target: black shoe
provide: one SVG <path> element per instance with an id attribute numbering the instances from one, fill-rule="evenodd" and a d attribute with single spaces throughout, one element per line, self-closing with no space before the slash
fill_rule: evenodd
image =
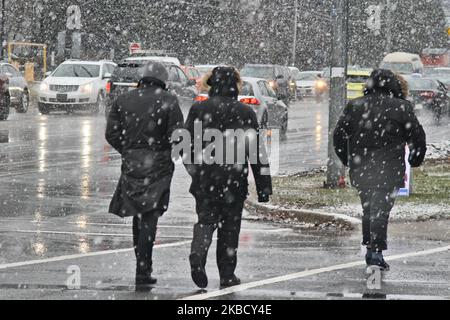
<path id="1" fill-rule="evenodd" d="M 220 283 L 220 287 L 222 288 L 226 288 L 236 286 L 241 284 L 241 280 L 237 277 L 234 275 L 233 274 L 232 278 L 228 279 L 221 279 Z"/>
<path id="2" fill-rule="evenodd" d="M 205 289 L 208 285 L 208 280 L 206 272 L 204 267 L 202 263 L 201 262 L 201 258 L 196 254 L 191 254 L 189 258 L 191 267 L 191 276 L 194 283 L 201 289 Z"/>
<path id="3" fill-rule="evenodd" d="M 372 252 L 372 258 L 369 265 L 372 266 L 376 266 L 380 268 L 382 270 L 380 271 L 386 272 L 390 271 L 390 267 L 386 262 L 383 257 L 382 252 Z"/>
<path id="4" fill-rule="evenodd" d="M 152 277 L 150 273 L 146 273 L 148 274 L 136 274 L 136 281 L 135 279 L 136 290 L 140 290 L 147 289 L 156 284 L 157 283 L 157 279 Z"/>

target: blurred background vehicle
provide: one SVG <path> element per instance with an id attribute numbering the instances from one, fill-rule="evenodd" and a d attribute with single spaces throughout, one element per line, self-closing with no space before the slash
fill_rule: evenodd
<path id="1" fill-rule="evenodd" d="M 314 97 L 319 102 L 323 101 L 329 93 L 329 85 L 327 81 L 323 76 L 323 73 L 319 71 L 304 71 L 298 73 L 296 79 L 297 93 L 297 98 L 301 99 L 309 97 Z"/>
<path id="2" fill-rule="evenodd" d="M 347 71 L 347 99 L 352 100 L 364 96 L 364 90 L 366 83 L 370 76 L 372 70 L 367 69 L 353 70 L 351 69 Z"/>
<path id="3" fill-rule="evenodd" d="M 291 96 L 290 81 L 290 76 L 289 69 L 280 65 L 254 64 L 247 64 L 241 71 L 241 77 L 248 77 L 264 79 L 268 81 L 271 87 L 276 93 L 279 98 L 284 101 L 286 105 L 289 105 L 290 100 Z"/>
<path id="4" fill-rule="evenodd" d="M 195 65 L 195 67 L 200 73 L 201 77 L 202 77 L 206 74 L 211 71 L 215 68 L 219 66 L 220 65 Z"/>
<path id="5" fill-rule="evenodd" d="M 5 62 L 0 62 L 0 75 L 5 83 L 7 87 L 7 92 L 9 104 L 8 109 L 14 107 L 18 113 L 25 113 L 29 110 L 30 97 L 30 93 L 28 84 L 21 72 L 17 68 L 10 64 Z"/>
<path id="6" fill-rule="evenodd" d="M 450 67 L 450 51 L 446 48 L 424 48 L 420 57 L 425 69 L 445 67 Z"/>
<path id="7" fill-rule="evenodd" d="M 107 83 L 113 72 L 116 64 L 110 61 L 87 61 L 69 60 L 63 63 L 40 84 L 38 95 L 38 107 L 41 114 L 47 114 L 53 111 L 61 111 L 72 112 L 76 110 L 90 110 L 94 115 L 106 109 L 106 95 Z"/>
<path id="8" fill-rule="evenodd" d="M 114 102 L 119 96 L 129 91 L 136 89 L 139 81 L 142 77 L 142 67 L 149 61 L 144 59 L 137 59 L 127 58 L 115 68 L 111 77 L 107 84 L 107 94 L 105 114 L 107 118 Z M 195 80 L 190 80 L 178 65 L 168 62 L 164 63 L 170 78 L 167 82 L 168 90 L 175 94 L 178 97 L 181 108 L 186 114 L 192 105 L 194 99 L 198 93 L 196 86 L 197 84 Z"/>
<path id="9" fill-rule="evenodd" d="M 437 68 L 430 68 L 425 70 L 425 77 L 433 79 L 438 80 L 444 84 L 446 85 L 447 89 L 450 89 L 450 67 L 439 67 Z"/>
<path id="10" fill-rule="evenodd" d="M 410 98 L 414 104 L 415 108 L 415 112 L 419 113 L 425 110 L 431 111 L 436 124 L 439 124 L 444 116 L 450 116 L 450 99 L 448 90 L 444 84 L 434 79 L 418 78 L 411 78 L 409 81 Z"/>
<path id="11" fill-rule="evenodd" d="M 238 96 L 239 101 L 250 106 L 256 112 L 259 124 L 261 128 L 265 128 L 280 129 L 281 136 L 285 137 L 288 129 L 289 113 L 288 106 L 280 99 L 272 88 L 267 80 L 259 78 L 243 77 L 243 85 L 239 97 Z M 204 93 L 200 93 L 195 100 L 198 102 L 204 101 L 209 99 L 208 95 Z"/>
<path id="12" fill-rule="evenodd" d="M 180 67 L 188 78 L 189 80 L 193 80 L 196 81 L 196 84 L 198 90 L 200 87 L 201 79 L 202 75 L 201 74 L 196 67 L 192 66 L 185 66 L 183 65 Z"/>
<path id="13" fill-rule="evenodd" d="M 380 65 L 380 68 L 384 69 L 388 69 L 396 73 L 404 75 L 408 75 L 416 73 L 420 74 L 424 74 L 424 66 L 419 55 L 415 54 L 408 53 L 402 52 L 395 52 L 386 55 Z"/>

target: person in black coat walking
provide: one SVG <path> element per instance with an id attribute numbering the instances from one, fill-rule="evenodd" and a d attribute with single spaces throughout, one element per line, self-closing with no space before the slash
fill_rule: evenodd
<path id="1" fill-rule="evenodd" d="M 404 84 L 398 79 L 394 73 L 388 70 L 379 69 L 373 72 L 368 81 L 364 97 L 350 101 L 338 123 L 334 133 L 334 145 L 337 154 L 345 166 L 350 167 L 350 176 L 352 184 L 359 192 L 363 209 L 363 245 L 367 245 L 366 264 L 379 266 L 383 270 L 389 270 L 389 266 L 384 260 L 382 252 L 387 250 L 387 232 L 389 215 L 394 205 L 396 196 L 400 188 L 404 187 L 406 165 L 405 160 L 405 150 L 408 145 L 410 150 L 409 163 L 414 167 L 420 166 L 424 160 L 426 152 L 426 137 L 423 129 L 414 113 L 412 104 L 406 98 L 407 91 Z"/>
<path id="2" fill-rule="evenodd" d="M 151 277 L 152 269 L 152 250 L 155 239 L 158 219 L 168 208 L 171 182 L 174 171 L 174 164 L 172 160 L 172 133 L 183 126 L 184 119 L 177 98 L 166 90 L 166 82 L 169 76 L 164 65 L 158 62 L 150 62 L 141 69 L 142 76 L 137 89 L 121 96 L 114 103 L 107 122 L 106 139 L 122 156 L 122 173 L 115 193 L 110 205 L 110 212 L 121 217 L 133 217 L 133 238 L 137 262 L 136 275 L 136 287 L 151 285 L 156 283 L 156 279 Z"/>
<path id="3" fill-rule="evenodd" d="M 263 160 L 267 153 L 263 144 L 257 149 L 250 148 L 248 143 L 242 151 L 235 148 L 235 152 L 246 152 L 238 155 L 229 162 L 219 160 L 212 164 L 207 164 L 201 154 L 208 148 L 208 143 L 203 143 L 202 148 L 196 149 L 193 141 L 190 163 L 184 163 L 192 179 L 190 191 L 196 199 L 196 209 L 198 216 L 198 222 L 194 227 L 194 234 L 190 253 L 191 275 L 196 285 L 201 288 L 207 288 L 208 280 L 205 270 L 208 250 L 211 244 L 214 231 L 218 228 L 217 259 L 221 287 L 227 287 L 240 284 L 240 279 L 236 277 L 237 253 L 244 202 L 248 195 L 248 177 L 250 164 L 255 178 L 259 201 L 267 203 L 272 192 L 272 188 L 269 164 Z M 202 136 L 211 129 L 221 133 L 229 132 L 235 132 L 240 129 L 246 132 L 253 131 L 258 142 L 261 138 L 256 114 L 250 107 L 238 101 L 239 88 L 242 84 L 238 71 L 230 67 L 217 67 L 206 78 L 209 89 L 209 100 L 194 104 L 190 110 L 185 126 L 194 140 L 196 132 L 195 127 L 196 123 L 202 124 Z M 223 150 L 216 150 L 216 156 L 229 152 L 224 134 Z M 244 163 L 239 162 L 238 157 L 243 155 Z M 202 159 L 196 164 L 191 162 Z M 249 161 L 252 157 L 255 161 Z"/>

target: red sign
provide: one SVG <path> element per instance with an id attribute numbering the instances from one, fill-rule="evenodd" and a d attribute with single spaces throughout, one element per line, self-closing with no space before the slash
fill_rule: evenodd
<path id="1" fill-rule="evenodd" d="M 137 53 L 135 52 L 141 50 L 141 44 L 139 43 L 131 43 L 129 47 L 130 51 L 131 54 Z"/>

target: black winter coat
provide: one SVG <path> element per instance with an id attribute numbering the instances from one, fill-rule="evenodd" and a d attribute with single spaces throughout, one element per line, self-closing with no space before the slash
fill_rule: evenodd
<path id="1" fill-rule="evenodd" d="M 426 137 L 423 129 L 414 113 L 412 103 L 397 97 L 401 96 L 399 84 L 390 74 L 383 71 L 382 78 L 378 77 L 371 80 L 372 88 L 366 92 L 364 97 L 349 102 L 343 114 L 338 123 L 334 133 L 334 144 L 337 155 L 345 165 L 350 167 L 350 175 L 353 186 L 360 188 L 380 188 L 391 189 L 404 187 L 405 167 L 405 148 L 408 144 L 411 152 L 409 159 L 410 164 L 414 167 L 421 166 L 426 153 Z"/>
<path id="2" fill-rule="evenodd" d="M 192 181 L 190 192 L 196 197 L 208 198 L 229 203 L 236 201 L 242 201 L 246 199 L 248 195 L 249 158 L 251 159 L 251 150 L 247 145 L 245 149 L 245 165 L 239 165 L 226 163 L 222 164 L 185 164 L 189 173 L 192 177 Z M 202 121 L 203 135 L 207 129 L 217 129 L 221 132 L 228 130 L 233 130 L 242 129 L 245 131 L 252 129 L 259 133 L 258 121 L 255 112 L 248 106 L 237 101 L 236 97 L 215 95 L 206 101 L 194 104 L 189 113 L 185 127 L 194 138 L 194 123 L 197 121 Z M 272 194 L 272 185 L 269 164 L 262 164 L 261 157 L 257 157 L 259 161 L 253 161 L 250 163 L 255 180 L 259 198 L 266 198 Z M 195 154 L 194 146 L 192 143 L 192 160 L 199 155 Z M 265 147 L 257 151 L 261 155 L 266 155 Z M 226 154 L 226 144 L 224 140 L 223 147 L 223 153 Z M 205 148 L 209 143 L 206 143 L 201 147 Z M 227 94 L 223 92 L 221 94 Z"/>
<path id="3" fill-rule="evenodd" d="M 122 156 L 122 173 L 115 193 L 110 206 L 110 212 L 121 217 L 132 216 L 148 213 L 155 210 L 164 212 L 168 209 L 171 182 L 174 170 L 174 164 L 172 160 L 172 145 L 171 138 L 173 131 L 183 127 L 183 116 L 177 98 L 166 90 L 163 83 L 155 82 L 142 85 L 137 89 L 119 97 L 113 105 L 107 124 L 106 139 Z"/>

